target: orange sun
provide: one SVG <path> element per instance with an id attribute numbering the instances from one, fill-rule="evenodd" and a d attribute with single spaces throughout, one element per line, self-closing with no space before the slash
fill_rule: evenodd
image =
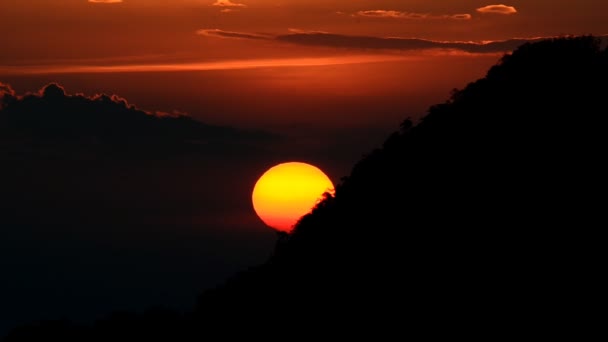
<path id="1" fill-rule="evenodd" d="M 277 165 L 269 169 L 260 177 L 255 186 L 252 195 L 253 207 L 258 216 L 269 226 L 279 231 L 290 232 L 299 218 L 308 213 L 322 199 L 325 192 L 334 193 L 334 187 L 329 177 L 318 168 L 309 164 L 298 162 L 290 162 Z"/>

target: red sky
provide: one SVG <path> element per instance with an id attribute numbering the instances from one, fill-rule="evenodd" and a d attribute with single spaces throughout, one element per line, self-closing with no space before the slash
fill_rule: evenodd
<path id="1" fill-rule="evenodd" d="M 125 0 L 115 3 L 108 3 L 80 0 L 3 0 L 0 4 L 0 29 L 3 34 L 3 52 L 0 63 L 9 64 L 68 58 L 95 60 L 108 58 L 107 62 L 119 60 L 139 61 L 150 59 L 166 61 L 188 59 L 261 58 L 318 54 L 322 52 L 265 41 L 249 41 L 201 36 L 195 33 L 199 30 L 212 29 L 253 34 L 284 35 L 296 30 L 325 32 L 348 35 L 476 41 L 569 34 L 608 34 L 608 24 L 603 16 L 608 10 L 608 2 L 592 0 L 561 2 L 544 0 L 507 2 L 504 6 L 487 7 L 501 3 L 471 0 L 438 1 L 416 0 L 239 0 L 230 1 L 202 0 Z"/>
<path id="2" fill-rule="evenodd" d="M 433 1 L 427 0 L 116 0 L 2 0 L 0 4 L 0 30 L 3 34 L 3 51 L 0 55 L 0 81 L 11 84 L 18 92 L 35 90 L 52 81 L 62 83 L 70 93 L 116 93 L 145 109 L 170 112 L 176 108 L 205 122 L 286 132 L 323 146 L 324 137 L 345 135 L 339 144 L 351 144 L 353 151 L 365 150 L 373 141 L 379 142 L 407 116 L 420 117 L 430 105 L 446 100 L 452 88 L 459 88 L 480 77 L 499 59 L 505 49 L 480 46 L 481 42 L 572 34 L 608 34 L 608 2 L 592 0 L 562 2 L 543 0 L 515 0 L 504 3 L 472 0 Z M 412 49 L 418 42 L 409 38 L 420 38 L 427 49 Z M 326 132 L 302 137 L 301 130 Z M 351 134 L 376 129 L 378 134 Z M 455 42 L 466 42 L 461 46 L 449 45 Z"/>

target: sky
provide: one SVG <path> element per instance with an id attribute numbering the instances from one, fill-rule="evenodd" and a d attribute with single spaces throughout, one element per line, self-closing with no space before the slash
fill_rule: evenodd
<path id="1" fill-rule="evenodd" d="M 8 0 L 0 2 L 0 31 L 5 32 L 0 60 L 0 79 L 21 93 L 37 90 L 49 82 L 57 82 L 73 93 L 117 93 L 144 109 L 168 111 L 178 110 L 210 123 L 287 132 L 313 126 L 320 129 L 350 128 L 357 129 L 375 128 L 378 132 L 357 148 L 376 143 L 405 117 L 420 117 L 431 104 L 447 99 L 451 90 L 482 76 L 513 44 L 501 45 L 500 41 L 574 34 L 605 34 L 608 30 L 601 14 L 608 10 L 608 4 L 591 0 L 562 3 L 551 1 L 513 1 L 507 3 L 469 0 L 453 1 L 365 1 L 245 0 L 239 1 L 195 0 L 133 0 L 111 1 L 61 0 Z M 236 94 L 238 101 L 225 101 Z"/>
<path id="2" fill-rule="evenodd" d="M 0 335 L 13 324 L 43 317 L 95 317 L 114 308 L 140 309 L 155 303 L 187 309 L 201 289 L 213 286 L 241 268 L 261 262 L 271 253 L 277 235 L 256 217 L 249 198 L 256 180 L 267 168 L 279 162 L 295 160 L 309 162 L 325 171 L 335 184 L 348 175 L 355 162 L 378 145 L 407 118 L 421 119 L 430 106 L 447 100 L 452 90 L 482 77 L 503 55 L 527 40 L 566 35 L 608 35 L 608 2 L 589 0 L 562 2 L 543 0 L 498 2 L 470 0 L 88 0 L 1 0 L 0 5 L 0 30 L 3 34 L 0 58 L 0 92 L 44 95 L 43 87 L 55 81 L 68 98 L 76 94 L 92 101 L 105 94 L 150 113 L 180 113 L 211 126 L 210 131 L 221 135 L 229 127 L 234 143 L 210 141 L 207 149 L 188 156 L 147 153 L 145 157 L 108 158 L 62 145 L 48 145 L 33 138 L 19 153 L 8 154 L 14 146 L 0 140 L 0 205 L 0 265 L 11 282 L 0 283 Z M 77 154 L 76 161 L 56 157 Z"/>
<path id="3" fill-rule="evenodd" d="M 352 1 L 294 0 L 286 1 L 264 0 L 222 1 L 206 0 L 125 0 L 121 1 L 51 0 L 5 0 L 0 5 L 2 13 L 1 31 L 7 33 L 2 61 L 8 63 L 66 58 L 71 59 L 108 59 L 122 57 L 130 60 L 160 57 L 164 61 L 190 57 L 208 60 L 223 59 L 250 59 L 256 57 L 303 56 L 310 47 L 301 49 L 262 42 L 249 42 L 229 40 L 219 41 L 196 34 L 201 30 L 222 30 L 260 36 L 275 36 L 298 32 L 318 31 L 339 34 L 390 37 L 419 38 L 444 41 L 472 41 L 499 40 L 519 37 L 523 38 L 567 34 L 605 34 L 606 28 L 602 15 L 608 8 L 607 3 L 590 0 L 572 2 L 538 1 L 513 1 L 503 5 L 486 1 L 464 0 L 447 1 L 369 0 Z M 307 51 L 314 55 L 321 51 Z"/>
<path id="4" fill-rule="evenodd" d="M 384 127 L 395 123 L 410 109 L 409 115 L 421 115 L 427 106 L 447 98 L 450 90 L 479 77 L 514 45 L 479 45 L 516 38 L 525 39 L 572 34 L 606 34 L 608 29 L 602 14 L 608 10 L 608 3 L 586 0 L 567 3 L 551 1 L 513 1 L 506 4 L 472 0 L 450 1 L 257 0 L 228 1 L 204 0 L 130 0 L 116 1 L 58 0 L 5 0 L 0 3 L 0 30 L 3 34 L 3 52 L 0 56 L 0 78 L 20 92 L 37 90 L 50 81 L 57 81 L 73 92 L 116 93 L 147 109 L 171 111 L 177 109 L 218 124 L 266 127 L 310 124 L 315 114 L 294 114 L 290 120 L 285 119 L 286 102 L 330 120 L 336 116 L 321 112 L 319 108 L 343 107 L 368 109 L 391 101 L 401 101 L 397 114 L 382 113 Z M 210 82 L 197 81 L 186 72 L 206 72 Z M 238 93 L 240 102 L 216 103 L 230 93 Z M 108 75 L 123 74 L 121 81 L 104 82 Z M 370 125 L 356 112 L 349 121 Z M 147 96 L 158 91 L 161 86 L 165 96 Z M 271 102 L 256 103 L 277 94 Z M 262 113 L 243 113 L 243 107 Z M 210 108 L 204 116 L 200 112 L 203 106 Z M 406 98 L 416 99 L 417 104 L 407 103 Z M 171 89 L 164 87 L 167 82 L 172 82 Z M 298 96 L 306 96 L 306 100 L 299 101 Z M 365 103 L 363 97 L 374 98 Z"/>

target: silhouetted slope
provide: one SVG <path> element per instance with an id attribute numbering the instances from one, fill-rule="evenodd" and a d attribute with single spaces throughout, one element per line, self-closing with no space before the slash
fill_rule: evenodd
<path id="1" fill-rule="evenodd" d="M 274 257 L 257 271 L 243 274 L 215 292 L 202 296 L 199 305 L 200 315 L 217 318 L 217 310 L 225 313 L 221 318 L 238 317 L 245 321 L 255 318 L 260 306 L 278 314 L 273 319 L 289 324 L 295 317 L 309 323 L 312 330 L 326 324 L 334 327 L 339 317 L 350 327 L 378 329 L 388 323 L 391 332 L 419 331 L 446 332 L 453 329 L 476 330 L 498 326 L 506 327 L 515 314 L 524 322 L 567 305 L 563 277 L 582 265 L 575 264 L 580 252 L 575 230 L 588 228 L 600 211 L 588 193 L 594 193 L 600 178 L 598 166 L 605 149 L 604 117 L 606 113 L 605 96 L 608 92 L 608 52 L 600 50 L 599 41 L 592 37 L 554 39 L 525 45 L 504 58 L 481 79 L 454 93 L 446 103 L 433 106 L 420 123 L 404 122 L 401 130 L 388 138 L 383 146 L 362 159 L 338 188 L 334 198 L 327 198 L 312 214 L 302 218 L 294 233 L 279 242 Z"/>
<path id="2" fill-rule="evenodd" d="M 569 304 L 568 278 L 577 276 L 574 270 L 584 273 L 584 266 L 577 262 L 585 256 L 576 231 L 585 229 L 599 215 L 592 199 L 602 175 L 598 167 L 604 155 L 604 120 L 608 90 L 608 54 L 594 37 L 575 37 L 525 44 L 488 71 L 487 76 L 454 93 L 447 102 L 432 107 L 418 124 L 406 120 L 399 131 L 390 136 L 382 147 L 365 156 L 337 188 L 335 197 L 328 197 L 309 215 L 303 217 L 292 234 L 280 236 L 274 256 L 266 263 L 228 280 L 225 285 L 201 295 L 195 312 L 172 339 L 196 340 L 216 336 L 259 336 L 288 331 L 290 336 L 360 336 L 371 332 L 376 340 L 388 336 L 502 336 L 527 328 L 538 328 L 547 316 L 559 315 Z M 143 330 L 148 333 L 161 327 L 152 323 Z M 22 341 L 17 333 L 11 341 Z"/>

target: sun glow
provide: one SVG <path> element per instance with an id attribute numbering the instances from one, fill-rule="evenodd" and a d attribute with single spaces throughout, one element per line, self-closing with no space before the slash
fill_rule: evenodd
<path id="1" fill-rule="evenodd" d="M 276 67 L 307 67 L 341 65 L 376 63 L 411 60 L 411 57 L 384 55 L 359 55 L 353 56 L 314 57 L 300 58 L 280 58 L 218 61 L 182 63 L 150 64 L 93 65 L 38 65 L 0 66 L 0 74 L 15 75 L 59 74 L 98 73 L 124 73 L 147 72 L 169 72 L 192 71 L 237 70 Z"/>
<path id="2" fill-rule="evenodd" d="M 274 166 L 268 170 L 260 177 L 255 186 L 252 195 L 252 200 L 254 209 L 260 218 L 269 226 L 279 231 L 290 232 L 299 218 L 308 213 L 322 198 L 324 193 L 328 192 L 333 195 L 335 187 L 327 175 L 318 168 L 309 164 L 298 162 L 289 162 Z"/>

